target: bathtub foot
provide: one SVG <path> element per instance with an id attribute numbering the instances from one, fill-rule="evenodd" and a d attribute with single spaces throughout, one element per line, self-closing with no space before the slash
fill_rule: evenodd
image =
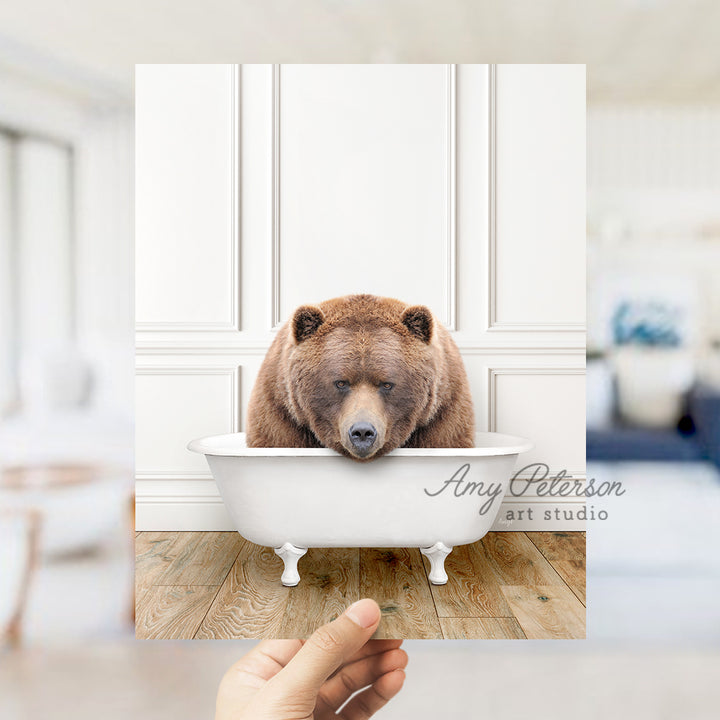
<path id="1" fill-rule="evenodd" d="M 291 587 L 298 585 L 300 578 L 297 567 L 299 559 L 306 554 L 307 549 L 296 547 L 287 541 L 281 548 L 277 548 L 273 551 L 284 561 L 284 570 L 281 579 L 283 585 Z"/>
<path id="2" fill-rule="evenodd" d="M 431 569 L 428 576 L 431 583 L 437 585 L 446 584 L 448 579 L 447 573 L 445 571 L 444 566 L 445 558 L 449 555 L 453 548 L 447 546 L 441 542 L 437 542 L 432 547 L 426 548 L 420 548 L 421 552 L 430 560 L 431 565 Z"/>

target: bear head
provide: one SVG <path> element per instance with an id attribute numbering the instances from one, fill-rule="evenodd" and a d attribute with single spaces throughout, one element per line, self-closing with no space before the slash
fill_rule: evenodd
<path id="1" fill-rule="evenodd" d="M 433 340 L 435 321 L 430 311 L 424 306 L 408 306 L 395 300 L 364 295 L 341 297 L 316 306 L 302 306 L 295 311 L 289 326 L 289 341 L 292 345 L 289 355 L 288 391 L 294 413 L 315 435 L 321 444 L 358 461 L 374 459 L 404 444 L 416 428 L 428 422 L 432 415 L 437 389 L 436 349 Z"/>

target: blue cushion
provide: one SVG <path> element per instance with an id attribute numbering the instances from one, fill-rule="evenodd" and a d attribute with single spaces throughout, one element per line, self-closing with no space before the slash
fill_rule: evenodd
<path id="1" fill-rule="evenodd" d="M 688 402 L 689 411 L 693 418 L 696 430 L 697 439 L 706 457 L 720 467 L 720 390 L 701 384 L 693 388 L 689 395 Z"/>
<path id="2" fill-rule="evenodd" d="M 693 461 L 702 460 L 704 456 L 703 450 L 697 441 L 695 435 L 685 436 L 674 430 L 620 427 L 607 430 L 588 430 L 586 443 L 588 460 L 601 461 Z"/>

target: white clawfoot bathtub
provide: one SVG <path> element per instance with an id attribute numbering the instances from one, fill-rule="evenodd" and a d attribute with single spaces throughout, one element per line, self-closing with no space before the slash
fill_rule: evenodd
<path id="1" fill-rule="evenodd" d="M 244 432 L 193 440 L 187 448 L 205 455 L 228 511 L 240 534 L 253 543 L 273 547 L 284 562 L 283 585 L 292 586 L 299 584 L 298 561 L 310 547 L 418 547 L 431 561 L 430 581 L 436 585 L 448 582 L 443 563 L 454 546 L 472 543 L 483 537 L 492 526 L 507 488 L 518 454 L 533 448 L 530 442 L 522 438 L 495 433 L 477 433 L 474 448 L 398 449 L 369 463 L 357 463 L 329 449 L 246 448 Z"/>

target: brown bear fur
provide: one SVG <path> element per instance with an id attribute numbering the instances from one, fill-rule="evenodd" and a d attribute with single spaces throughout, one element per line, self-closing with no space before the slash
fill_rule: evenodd
<path id="1" fill-rule="evenodd" d="M 424 306 L 408 306 L 398 300 L 367 295 L 351 295 L 296 309 L 292 319 L 281 327 L 263 362 L 250 399 L 246 426 L 248 447 L 328 447 L 356 460 L 372 460 L 398 447 L 473 447 L 474 416 L 468 380 L 458 348 L 447 331 Z M 377 431 L 377 440 L 368 457 L 359 457 L 348 437 L 348 428 L 359 422 L 370 422 Z"/>

